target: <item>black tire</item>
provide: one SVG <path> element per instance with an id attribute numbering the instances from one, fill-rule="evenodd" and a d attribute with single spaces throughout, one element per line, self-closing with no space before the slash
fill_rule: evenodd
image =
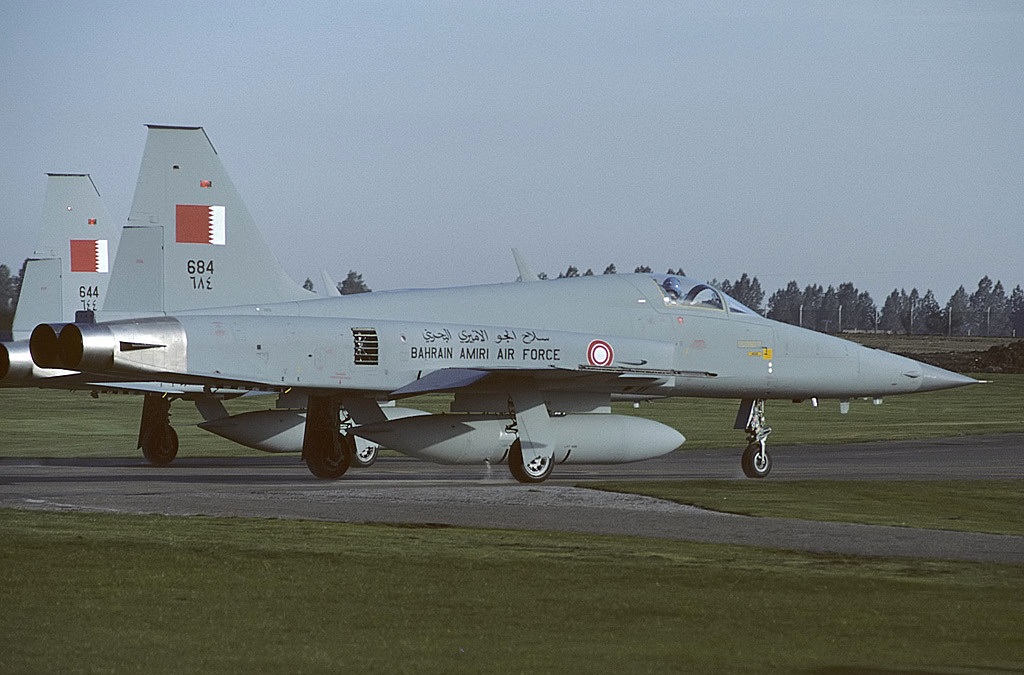
<path id="1" fill-rule="evenodd" d="M 377 456 L 379 447 L 375 444 L 364 439 L 353 438 L 354 450 L 352 454 L 351 468 L 366 468 L 371 466 L 375 463 Z"/>
<path id="2" fill-rule="evenodd" d="M 142 441 L 142 448 L 144 456 L 152 465 L 163 466 L 170 464 L 176 457 L 179 447 L 178 437 L 175 430 L 169 425 L 158 425 L 147 430 Z"/>
<path id="3" fill-rule="evenodd" d="M 351 439 L 343 435 L 339 435 L 335 438 L 329 437 L 305 450 L 305 461 L 310 472 L 317 478 L 328 480 L 338 479 L 347 472 L 351 464 L 353 455 L 353 445 Z"/>
<path id="4" fill-rule="evenodd" d="M 751 443 L 747 446 L 742 455 L 741 464 L 745 476 L 749 478 L 759 479 L 764 478 L 770 473 L 772 466 L 772 462 L 771 457 L 766 448 L 763 441 Z"/>
<path id="5" fill-rule="evenodd" d="M 552 472 L 554 463 L 552 458 L 538 458 L 531 467 L 524 464 L 522 447 L 520 439 L 516 439 L 509 449 L 508 464 L 510 472 L 517 481 L 523 483 L 540 483 L 547 479 Z"/>

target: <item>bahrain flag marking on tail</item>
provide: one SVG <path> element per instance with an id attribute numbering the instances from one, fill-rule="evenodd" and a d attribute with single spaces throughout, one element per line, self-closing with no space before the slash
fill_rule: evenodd
<path id="1" fill-rule="evenodd" d="M 176 242 L 221 245 L 225 245 L 226 233 L 225 206 L 183 205 L 178 204 L 176 208 Z"/>
<path id="2" fill-rule="evenodd" d="M 109 273 L 108 240 L 70 240 L 70 250 L 71 272 Z"/>

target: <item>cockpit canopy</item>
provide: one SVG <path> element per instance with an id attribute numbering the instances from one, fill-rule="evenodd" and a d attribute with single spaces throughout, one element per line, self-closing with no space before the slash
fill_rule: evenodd
<path id="1" fill-rule="evenodd" d="M 666 307 L 689 307 L 745 314 L 755 314 L 755 312 L 721 291 L 707 284 L 683 276 L 658 274 L 652 276 L 661 291 Z"/>

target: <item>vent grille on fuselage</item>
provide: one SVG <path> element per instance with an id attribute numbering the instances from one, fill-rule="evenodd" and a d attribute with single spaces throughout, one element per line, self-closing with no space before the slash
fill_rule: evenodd
<path id="1" fill-rule="evenodd" d="M 369 328 L 352 328 L 354 340 L 354 365 L 379 365 L 379 340 L 375 329 Z"/>

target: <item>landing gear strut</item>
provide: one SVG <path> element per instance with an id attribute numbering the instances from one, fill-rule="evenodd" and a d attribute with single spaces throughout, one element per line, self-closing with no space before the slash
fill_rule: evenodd
<path id="1" fill-rule="evenodd" d="M 354 437 L 340 433 L 340 401 L 330 396 L 312 396 L 308 397 L 308 403 L 302 453 L 302 457 L 311 473 L 319 479 L 338 479 L 350 468 L 354 451 Z"/>
<path id="2" fill-rule="evenodd" d="M 157 394 L 145 394 L 138 441 L 138 447 L 142 449 L 144 457 L 152 464 L 160 466 L 169 464 L 176 456 L 179 446 L 176 431 L 169 425 L 170 413 L 170 399 Z"/>
<path id="3" fill-rule="evenodd" d="M 740 414 L 737 418 L 737 426 L 746 411 L 746 423 L 743 428 L 747 433 L 747 445 L 742 455 L 741 464 L 744 474 L 749 478 L 765 478 L 769 473 L 772 466 L 772 461 L 766 447 L 766 439 L 772 430 L 767 424 L 764 412 L 764 399 L 745 400 L 741 403 Z"/>

